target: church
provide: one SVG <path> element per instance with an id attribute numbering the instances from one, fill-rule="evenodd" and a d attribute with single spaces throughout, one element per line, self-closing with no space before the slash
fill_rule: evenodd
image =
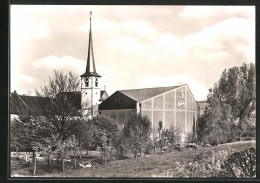
<path id="1" fill-rule="evenodd" d="M 124 125 L 131 113 L 140 114 L 146 116 L 150 119 L 153 128 L 157 128 L 160 120 L 163 124 L 163 127 L 170 128 L 171 126 L 179 128 L 185 133 L 192 132 L 194 125 L 196 128 L 197 119 L 200 114 L 200 103 L 203 107 L 206 102 L 197 102 L 187 84 L 176 86 L 149 88 L 122 90 L 118 90 L 109 97 L 105 90 L 101 90 L 101 76 L 96 69 L 94 56 L 91 23 L 91 13 L 90 16 L 90 23 L 86 69 L 84 73 L 80 75 L 81 91 L 75 92 L 71 95 L 75 96 L 74 101 L 79 113 L 76 115 L 91 117 L 98 115 L 105 115 L 110 117 L 117 121 L 118 125 L 122 129 Z M 11 115 L 19 115 L 21 108 L 29 108 L 33 111 L 38 111 L 37 100 L 43 100 L 45 99 L 34 96 L 19 95 L 15 90 L 10 96 L 10 111 Z"/>

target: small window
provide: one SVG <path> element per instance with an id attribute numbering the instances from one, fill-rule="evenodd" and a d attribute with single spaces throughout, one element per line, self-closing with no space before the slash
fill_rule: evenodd
<path id="1" fill-rule="evenodd" d="M 89 85 L 89 78 L 87 76 L 85 79 L 85 86 L 88 87 Z"/>
<path id="2" fill-rule="evenodd" d="M 95 86 L 98 87 L 98 77 L 96 77 L 95 80 Z"/>

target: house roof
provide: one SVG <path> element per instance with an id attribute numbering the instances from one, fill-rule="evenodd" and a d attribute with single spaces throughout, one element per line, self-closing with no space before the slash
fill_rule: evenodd
<path id="1" fill-rule="evenodd" d="M 206 108 L 207 104 L 208 105 L 207 101 L 197 101 L 198 106 L 201 108 Z"/>
<path id="2" fill-rule="evenodd" d="M 178 87 L 180 86 L 168 86 L 170 87 L 165 87 L 147 88 L 140 89 L 122 90 L 117 91 L 119 92 L 138 102 L 148 99 L 163 93 L 169 91 Z"/>
<path id="3" fill-rule="evenodd" d="M 10 113 L 13 114 L 20 114 L 24 112 L 29 110 L 32 114 L 34 114 L 38 115 L 42 113 L 41 107 L 40 107 L 39 103 L 46 103 L 48 99 L 47 98 L 35 96 L 19 95 L 16 92 L 12 93 L 11 92 L 10 101 Z"/>

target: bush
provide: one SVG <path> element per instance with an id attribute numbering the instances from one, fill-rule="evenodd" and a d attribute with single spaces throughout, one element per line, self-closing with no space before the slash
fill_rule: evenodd
<path id="1" fill-rule="evenodd" d="M 165 175 L 165 176 L 170 177 L 219 177 L 219 175 L 222 175 L 224 170 L 222 165 L 230 152 L 226 151 L 223 150 L 218 152 L 217 153 L 213 151 L 208 151 L 205 153 L 203 153 L 195 155 L 193 161 L 188 163 L 182 163 L 176 162 L 177 165 L 175 169 L 169 169 Z"/>
<path id="2" fill-rule="evenodd" d="M 232 151 L 224 151 L 224 150 L 217 152 L 212 151 L 208 151 L 204 153 L 198 154 L 195 155 L 193 161 L 186 163 L 182 163 L 176 162 L 176 168 L 168 170 L 165 176 L 170 177 L 228 177 L 255 177 L 256 173 L 256 152 L 254 148 L 251 148 L 248 150 L 237 152 L 232 153 Z"/>
<path id="3" fill-rule="evenodd" d="M 161 145 L 165 146 L 172 147 L 170 148 L 174 147 L 175 144 L 180 144 L 181 142 L 182 134 L 180 129 L 178 128 L 171 127 L 168 129 L 163 129 L 161 133 L 162 142 L 163 144 Z"/>
<path id="4" fill-rule="evenodd" d="M 255 177 L 256 175 L 256 152 L 255 148 L 251 148 L 248 150 L 242 151 L 231 154 L 224 163 L 224 166 L 229 176 L 234 177 Z"/>

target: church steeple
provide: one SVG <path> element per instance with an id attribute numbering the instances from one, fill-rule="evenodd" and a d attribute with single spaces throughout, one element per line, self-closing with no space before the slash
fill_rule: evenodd
<path id="1" fill-rule="evenodd" d="M 100 102 L 101 91 L 100 87 L 100 83 L 101 77 L 96 71 L 95 64 L 93 47 L 91 23 L 91 16 L 92 12 L 90 12 L 90 21 L 89 38 L 88 53 L 87 60 L 87 64 L 85 73 L 81 75 L 81 105 L 82 115 L 85 116 L 93 116 L 97 115 L 97 106 Z"/>
<path id="2" fill-rule="evenodd" d="M 96 71 L 94 56 L 93 45 L 92 34 L 91 19 L 92 11 L 90 11 L 90 21 L 89 38 L 88 49 L 87 64 L 85 73 L 81 75 L 81 77 L 84 76 L 92 76 L 101 77 Z"/>

